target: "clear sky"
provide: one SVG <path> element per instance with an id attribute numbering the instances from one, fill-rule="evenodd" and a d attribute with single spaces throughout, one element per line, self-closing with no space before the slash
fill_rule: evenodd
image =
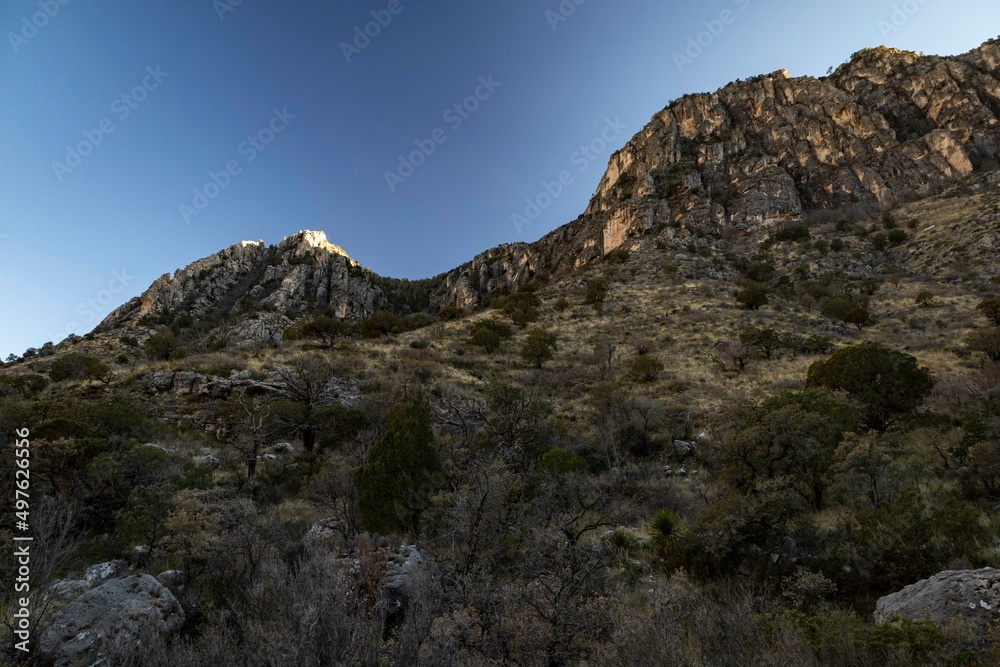
<path id="1" fill-rule="evenodd" d="M 358 261 L 381 274 L 415 279 L 443 272 L 500 243 L 535 239 L 581 214 L 603 173 L 608 157 L 671 100 L 685 93 L 711 91 L 733 80 L 786 67 L 792 75 L 821 75 L 860 48 L 883 44 L 943 55 L 965 52 L 997 34 L 1000 8 L 994 0 L 850 0 L 816 3 L 797 0 L 711 0 L 704 2 L 636 0 L 360 0 L 279 2 L 275 0 L 5 0 L 0 15 L 0 300 L 0 354 L 16 353 L 92 329 L 111 309 L 143 291 L 155 278 L 246 238 L 274 243 L 301 229 L 320 229 Z M 574 179 L 526 226 L 512 221 L 565 169 Z"/>

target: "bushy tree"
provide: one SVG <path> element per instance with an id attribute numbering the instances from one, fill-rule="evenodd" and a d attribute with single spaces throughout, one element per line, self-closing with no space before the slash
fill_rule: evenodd
<path id="1" fill-rule="evenodd" d="M 786 346 L 786 336 L 772 328 L 766 327 L 748 327 L 740 332 L 739 338 L 741 343 L 751 347 L 762 356 L 766 359 L 771 359 L 774 353 Z"/>
<path id="2" fill-rule="evenodd" d="M 473 326 L 468 343 L 475 346 L 480 347 L 487 353 L 493 353 L 499 350 L 504 341 L 513 337 L 513 331 L 510 326 L 502 322 L 495 320 L 483 320 L 478 322 Z"/>
<path id="3" fill-rule="evenodd" d="M 843 433 L 857 429 L 858 421 L 849 407 L 820 393 L 808 392 L 786 392 L 745 413 L 730 432 L 721 453 L 722 465 L 721 477 L 729 485 L 743 493 L 752 493 L 764 483 L 785 484 L 813 509 L 819 510 L 824 507 L 825 494 L 833 480 L 830 470 Z"/>
<path id="4" fill-rule="evenodd" d="M 931 391 L 934 382 L 928 370 L 918 365 L 916 359 L 910 355 L 876 344 L 846 347 L 834 352 L 829 359 L 818 361 L 810 366 L 807 377 L 806 387 L 824 387 L 849 393 L 865 406 L 865 421 L 870 428 L 883 432 L 889 425 L 893 416 L 912 412 Z"/>
<path id="5" fill-rule="evenodd" d="M 541 328 L 534 328 L 528 335 L 522 347 L 521 352 L 522 357 L 537 368 L 541 368 L 543 363 L 552 358 L 557 345 L 557 337 L 553 333 Z"/>
<path id="6" fill-rule="evenodd" d="M 76 353 L 70 353 L 55 361 L 49 366 L 48 373 L 49 377 L 55 382 L 64 380 L 97 379 L 108 373 L 108 367 L 98 359 L 89 356 Z"/>
<path id="7" fill-rule="evenodd" d="M 600 309 L 607 297 L 609 292 L 609 283 L 608 278 L 600 277 L 591 279 L 586 282 L 586 286 L 585 303 L 592 305 L 597 309 Z"/>
<path id="8" fill-rule="evenodd" d="M 367 319 L 360 326 L 359 332 L 361 336 L 365 338 L 378 338 L 387 334 L 396 332 L 400 323 L 400 318 L 392 313 L 382 310 L 377 310 Z"/>
<path id="9" fill-rule="evenodd" d="M 652 382 L 656 380 L 659 375 L 664 369 L 664 364 L 654 356 L 647 354 L 637 354 L 633 359 L 630 365 L 629 372 L 629 378 L 637 382 Z"/>
<path id="10" fill-rule="evenodd" d="M 971 333 L 968 337 L 967 341 L 970 348 L 975 351 L 984 353 L 990 360 L 995 362 L 1000 361 L 1000 327 L 993 327 L 993 328 L 978 330 Z"/>
<path id="11" fill-rule="evenodd" d="M 1000 299 L 988 299 L 978 304 L 977 309 L 981 312 L 994 324 L 1000 327 Z"/>
<path id="12" fill-rule="evenodd" d="M 737 296 L 737 302 L 747 309 L 752 310 L 758 310 L 768 303 L 768 289 L 764 286 L 759 284 L 755 284 L 745 288 Z"/>
<path id="13" fill-rule="evenodd" d="M 165 329 L 150 336 L 145 345 L 145 352 L 150 359 L 163 361 L 181 359 L 186 355 L 186 351 L 181 343 L 171 330 Z"/>
<path id="14" fill-rule="evenodd" d="M 418 534 L 421 515 L 442 483 L 442 470 L 431 425 L 432 421 L 431 409 L 421 395 L 410 403 L 396 405 L 387 416 L 386 431 L 375 443 L 369 452 L 367 462 L 356 471 L 355 481 L 359 494 L 360 508 L 363 524 L 371 531 L 388 534 L 401 531 L 413 535 Z"/>
<path id="15" fill-rule="evenodd" d="M 349 336 L 353 331 L 353 326 L 349 323 L 329 315 L 321 315 L 298 322 L 288 327 L 283 335 L 290 340 L 310 339 L 319 341 L 327 348 L 332 350 L 339 339 Z"/>

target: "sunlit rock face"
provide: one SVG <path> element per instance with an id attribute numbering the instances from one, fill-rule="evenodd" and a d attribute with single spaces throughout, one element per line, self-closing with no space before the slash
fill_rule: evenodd
<path id="1" fill-rule="evenodd" d="M 100 326 L 105 327 L 137 321 L 145 315 L 158 317 L 166 313 L 185 313 L 196 319 L 217 318 L 225 314 L 254 313 L 295 315 L 324 309 L 340 318 L 364 319 L 385 303 L 385 296 L 373 283 L 371 274 L 348 256 L 343 249 L 330 243 L 323 232 L 303 231 L 285 238 L 276 246 L 268 246 L 262 241 L 245 241 L 193 263 L 171 275 L 167 274 L 155 281 L 142 295 L 113 312 Z"/>
<path id="2" fill-rule="evenodd" d="M 494 288 L 513 288 L 537 275 L 547 277 L 567 272 L 654 234 L 683 239 L 686 230 L 699 229 L 701 238 L 721 238 L 728 234 L 758 239 L 776 225 L 802 220 L 812 210 L 866 207 L 873 210 L 927 195 L 996 163 L 1000 142 L 1000 42 L 994 40 L 958 57 L 927 56 L 886 48 L 862 50 L 826 78 L 791 77 L 783 70 L 730 84 L 715 93 L 688 95 L 671 103 L 610 158 L 608 167 L 584 215 L 532 244 L 516 244 L 492 249 L 449 274 L 434 296 L 438 305 L 471 306 Z"/>

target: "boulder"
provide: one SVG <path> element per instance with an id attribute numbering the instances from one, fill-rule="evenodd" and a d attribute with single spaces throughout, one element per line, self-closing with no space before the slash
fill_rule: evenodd
<path id="1" fill-rule="evenodd" d="M 49 626 L 40 636 L 38 650 L 42 658 L 58 667 L 81 667 L 105 663 L 104 647 L 108 642 L 137 641 L 144 631 L 152 630 L 164 633 L 176 632 L 184 624 L 185 616 L 180 604 L 169 590 L 150 575 L 138 575 L 109 581 L 85 593 L 58 612 Z"/>
<path id="2" fill-rule="evenodd" d="M 281 454 L 294 454 L 295 450 L 294 446 L 288 442 L 277 442 L 272 448 L 274 452 Z"/>
<path id="3" fill-rule="evenodd" d="M 88 582 L 95 584 L 114 577 L 118 575 L 127 568 L 127 563 L 123 560 L 113 560 L 89 566 L 85 572 L 84 579 Z"/>
<path id="4" fill-rule="evenodd" d="M 874 615 L 876 623 L 886 623 L 896 616 L 912 620 L 928 620 L 941 624 L 956 619 L 963 619 L 982 631 L 1000 616 L 1000 570 L 984 568 L 977 570 L 951 570 L 942 572 L 908 586 L 897 592 L 878 599 Z"/>

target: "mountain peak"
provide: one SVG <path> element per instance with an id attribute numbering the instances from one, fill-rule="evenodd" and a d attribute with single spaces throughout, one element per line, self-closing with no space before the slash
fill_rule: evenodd
<path id="1" fill-rule="evenodd" d="M 284 237 L 278 248 L 282 250 L 296 246 L 319 249 L 351 259 L 347 252 L 341 247 L 329 242 L 325 232 L 316 230 L 302 230 L 292 235 Z"/>

